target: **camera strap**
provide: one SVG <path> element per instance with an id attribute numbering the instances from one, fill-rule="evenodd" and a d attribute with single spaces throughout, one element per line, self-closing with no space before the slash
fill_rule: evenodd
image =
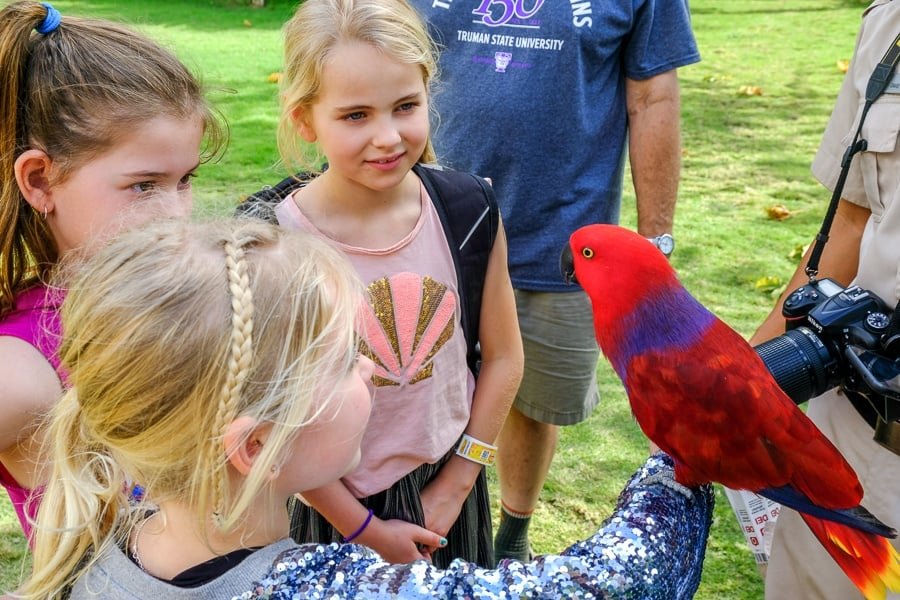
<path id="1" fill-rule="evenodd" d="M 883 94 L 891 80 L 894 69 L 900 59 L 900 34 L 898 34 L 888 50 L 874 70 L 868 81 L 865 96 L 865 102 L 860 117 L 859 123 L 852 142 L 846 149 L 841 162 L 841 170 L 820 230 L 816 236 L 814 245 L 808 262 L 805 271 L 811 282 L 815 282 L 818 272 L 819 262 L 833 222 L 853 157 L 859 152 L 867 150 L 867 141 L 861 137 L 862 127 L 869 110 L 876 100 Z"/>

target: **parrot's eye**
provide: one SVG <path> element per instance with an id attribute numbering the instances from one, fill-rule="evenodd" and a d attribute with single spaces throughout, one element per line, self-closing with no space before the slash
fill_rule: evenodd
<path id="1" fill-rule="evenodd" d="M 586 247 L 582 249 L 582 256 L 588 259 L 592 258 L 594 256 L 594 252 L 590 247 Z"/>

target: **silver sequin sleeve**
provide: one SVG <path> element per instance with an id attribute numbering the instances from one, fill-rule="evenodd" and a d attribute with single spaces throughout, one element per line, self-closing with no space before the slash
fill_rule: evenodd
<path id="1" fill-rule="evenodd" d="M 402 565 L 388 564 L 372 551 L 359 545 L 300 545 L 279 555 L 269 572 L 239 599 L 303 599 L 472 598 L 484 599 L 503 598 L 570 598 L 672 600 L 692 598 L 699 583 L 715 498 L 709 485 L 692 490 L 675 483 L 671 459 L 659 453 L 647 460 L 624 487 L 613 513 L 592 537 L 570 546 L 560 554 L 541 556 L 529 563 L 507 560 L 491 571 L 457 559 L 444 571 L 423 561 Z"/>

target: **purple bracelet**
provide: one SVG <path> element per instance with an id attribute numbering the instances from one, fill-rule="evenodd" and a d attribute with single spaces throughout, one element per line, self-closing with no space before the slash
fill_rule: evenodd
<path id="1" fill-rule="evenodd" d="M 372 518 L 374 513 L 374 509 L 369 509 L 368 514 L 366 518 L 362 524 L 355 532 L 348 536 L 343 539 L 343 543 L 349 543 L 360 535 L 366 528 L 369 524 Z"/>

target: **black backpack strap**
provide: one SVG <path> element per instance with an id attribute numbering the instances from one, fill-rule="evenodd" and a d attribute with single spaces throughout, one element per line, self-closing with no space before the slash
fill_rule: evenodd
<path id="1" fill-rule="evenodd" d="M 235 217 L 251 217 L 277 224 L 278 220 L 274 210 L 278 204 L 293 192 L 305 186 L 314 178 L 313 174 L 303 172 L 287 177 L 274 186 L 268 186 L 244 199 L 235 209 Z"/>
<path id="2" fill-rule="evenodd" d="M 499 226 L 499 210 L 492 186 L 480 177 L 468 173 L 417 164 L 412 168 L 422 181 L 437 211 L 450 246 L 451 254 L 456 268 L 461 308 L 461 321 L 467 345 L 467 363 L 475 374 L 480 356 L 478 348 L 481 304 L 488 261 Z"/>

